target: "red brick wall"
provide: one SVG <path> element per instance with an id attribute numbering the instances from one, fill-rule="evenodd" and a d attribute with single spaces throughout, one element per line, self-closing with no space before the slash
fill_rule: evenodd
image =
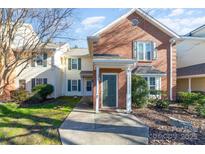
<path id="1" fill-rule="evenodd" d="M 152 41 L 156 43 L 158 52 L 158 59 L 150 62 L 146 62 L 151 64 L 158 69 L 164 72 L 166 72 L 167 76 L 166 77 L 162 77 L 162 82 L 161 86 L 163 91 L 167 91 L 169 97 L 170 69 L 169 67 L 170 63 L 170 45 L 169 41 L 171 37 L 169 36 L 157 27 L 145 20 L 135 13 L 133 13 L 133 14 L 126 18 L 121 20 L 117 24 L 103 32 L 104 33 L 100 34 L 99 39 L 97 43 L 93 44 L 93 53 L 102 54 L 117 54 L 122 57 L 128 58 L 132 58 L 133 50 L 133 41 L 137 40 L 140 41 Z M 173 68 L 172 66 L 173 73 L 173 77 L 172 75 L 173 81 L 173 95 L 175 98 L 176 92 L 176 50 L 174 47 L 173 54 Z M 141 23 L 137 26 L 133 27 L 131 21 L 133 18 L 138 18 L 139 22 Z M 144 62 L 140 62 L 138 63 L 144 65 L 146 63 Z M 126 96 L 126 90 L 122 91 L 125 92 L 124 96 Z M 95 98 L 95 95 L 92 96 Z M 123 81 L 124 82 L 125 78 Z M 95 89 L 94 92 L 95 94 Z"/>

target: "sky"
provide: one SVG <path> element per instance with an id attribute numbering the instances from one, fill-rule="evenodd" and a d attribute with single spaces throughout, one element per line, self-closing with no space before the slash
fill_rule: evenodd
<path id="1" fill-rule="evenodd" d="M 85 48 L 87 47 L 87 43 L 86 38 L 96 32 L 110 23 L 130 10 L 130 9 L 126 8 L 118 9 L 111 9 L 105 8 L 107 9 L 75 9 L 73 13 L 74 18 L 73 23 L 70 29 L 63 35 L 65 36 L 73 38 L 74 39 L 68 40 L 67 40 L 71 46 L 72 47 L 76 46 Z M 152 16 L 161 22 L 169 28 L 175 32 L 180 35 L 183 35 L 188 33 L 198 27 L 204 24 L 205 24 L 205 9 L 185 9 L 181 8 L 173 9 L 169 8 L 165 9 L 165 8 L 158 9 L 154 8 L 155 9 L 143 9 L 146 11 Z M 66 41 L 64 40 L 59 40 L 62 41 Z"/>

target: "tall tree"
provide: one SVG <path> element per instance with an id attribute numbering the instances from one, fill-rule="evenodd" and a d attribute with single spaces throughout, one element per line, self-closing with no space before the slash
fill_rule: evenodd
<path id="1" fill-rule="evenodd" d="M 39 54 L 48 50 L 47 45 L 49 42 L 57 37 L 67 30 L 71 26 L 73 17 L 73 9 L 12 9 L 6 8 L 4 9 L 0 9 L 0 95 L 3 95 L 6 91 L 8 86 L 14 81 L 15 77 L 19 76 L 22 72 L 27 66 L 34 57 Z M 13 75 L 16 68 L 21 65 L 25 66 L 14 76 Z"/>

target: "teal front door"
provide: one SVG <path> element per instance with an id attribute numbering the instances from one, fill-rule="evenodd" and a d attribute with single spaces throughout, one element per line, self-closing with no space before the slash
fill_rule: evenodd
<path id="1" fill-rule="evenodd" d="M 112 74 L 104 74 L 103 77 L 103 107 L 116 107 L 117 95 L 117 76 Z"/>

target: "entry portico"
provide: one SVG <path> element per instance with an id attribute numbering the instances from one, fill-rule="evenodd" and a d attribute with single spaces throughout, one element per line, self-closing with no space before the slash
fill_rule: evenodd
<path id="1" fill-rule="evenodd" d="M 126 112 L 129 113 L 131 112 L 131 74 L 133 66 L 136 61 L 132 59 L 126 59 L 120 58 L 118 59 L 113 57 L 105 58 L 96 57 L 93 59 L 94 69 L 94 89 L 93 98 L 94 106 L 96 113 L 99 112 L 99 109 L 111 109 L 109 108 L 116 109 L 126 109 Z"/>

